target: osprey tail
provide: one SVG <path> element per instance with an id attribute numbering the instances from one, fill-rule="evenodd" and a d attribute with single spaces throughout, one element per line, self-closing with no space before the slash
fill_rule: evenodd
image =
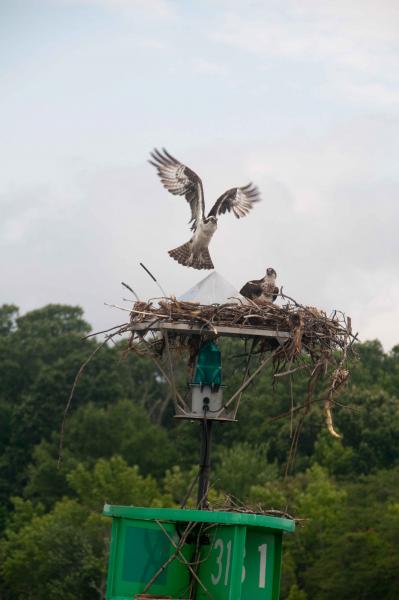
<path id="1" fill-rule="evenodd" d="M 169 251 L 168 254 L 179 263 L 186 266 L 201 270 L 202 269 L 213 269 L 214 267 L 208 248 L 203 249 L 200 253 L 193 252 L 193 246 L 190 240 L 189 242 Z"/>

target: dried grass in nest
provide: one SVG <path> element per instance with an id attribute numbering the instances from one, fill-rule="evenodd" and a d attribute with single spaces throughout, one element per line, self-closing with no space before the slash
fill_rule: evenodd
<path id="1" fill-rule="evenodd" d="M 266 509 L 261 503 L 253 504 L 245 504 L 240 500 L 230 495 L 226 495 L 221 501 L 214 501 L 210 507 L 210 510 L 217 511 L 229 512 L 267 516 L 273 516 L 293 520 L 297 522 L 302 521 L 286 511 L 283 511 L 279 509 L 270 508 Z"/>
<path id="2" fill-rule="evenodd" d="M 154 325 L 161 322 L 173 322 L 202 328 L 204 336 L 217 336 L 219 325 L 238 328 L 254 328 L 279 332 L 289 332 L 290 340 L 284 344 L 277 356 L 281 353 L 281 359 L 287 361 L 304 352 L 315 359 L 321 356 L 328 356 L 336 351 L 343 352 L 356 336 L 352 335 L 350 321 L 341 313 L 336 312 L 330 317 L 316 308 L 302 306 L 290 299 L 283 307 L 268 303 L 260 304 L 239 302 L 222 304 L 207 305 L 191 302 L 183 302 L 172 298 L 159 300 L 156 304 L 152 302 L 135 302 L 131 310 L 130 325 L 149 322 Z M 185 349 L 187 336 L 175 333 L 170 335 L 177 350 L 180 344 Z M 258 337 L 257 352 L 269 350 L 270 339 Z M 155 344 L 154 351 L 162 355 L 162 346 Z M 247 332 L 243 329 L 243 338 Z"/>

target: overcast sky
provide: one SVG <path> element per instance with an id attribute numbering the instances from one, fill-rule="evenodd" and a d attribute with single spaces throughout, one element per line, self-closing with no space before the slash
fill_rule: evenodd
<path id="1" fill-rule="evenodd" d="M 258 1 L 207 0 L 0 0 L 0 301 L 19 305 L 22 312 L 56 302 L 81 305 L 95 330 L 125 321 L 125 314 L 105 306 L 103 301 L 124 305 L 121 280 L 129 282 L 142 298 L 158 295 L 158 289 L 138 265 L 141 260 L 154 272 L 168 292 L 180 295 L 208 273 L 179 266 L 166 252 L 189 239 L 189 209 L 184 199 L 167 194 L 147 160 L 150 149 L 163 146 L 202 176 L 208 207 L 227 188 L 255 181 L 264 199 L 247 218 L 238 221 L 231 215 L 222 216 L 210 249 L 216 270 L 238 288 L 249 279 L 262 277 L 267 266 L 273 266 L 286 293 L 301 302 L 330 310 L 339 309 L 350 315 L 362 340 L 379 338 L 387 350 L 399 342 L 399 158 L 399 3 L 395 0 L 264 0 Z"/>

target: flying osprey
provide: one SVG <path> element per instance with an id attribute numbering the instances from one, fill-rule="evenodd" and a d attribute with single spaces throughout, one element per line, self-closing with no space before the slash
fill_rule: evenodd
<path id="1" fill-rule="evenodd" d="M 240 291 L 241 295 L 256 302 L 274 302 L 276 299 L 280 289 L 275 285 L 276 275 L 276 271 L 272 268 L 267 268 L 265 277 L 259 280 L 253 280 L 246 283 Z"/>
<path id="2" fill-rule="evenodd" d="M 184 195 L 191 208 L 191 217 L 190 221 L 193 234 L 188 242 L 174 249 L 169 251 L 169 255 L 183 265 L 199 269 L 213 269 L 214 267 L 208 248 L 211 239 L 217 228 L 217 217 L 221 214 L 232 211 L 237 218 L 245 217 L 256 202 L 260 200 L 258 188 L 251 183 L 243 187 L 231 188 L 221 195 L 206 217 L 202 182 L 197 174 L 168 153 L 164 148 L 162 152 L 156 149 L 151 154 L 152 160 L 148 161 L 157 169 L 160 178 L 165 188 L 174 195 Z"/>

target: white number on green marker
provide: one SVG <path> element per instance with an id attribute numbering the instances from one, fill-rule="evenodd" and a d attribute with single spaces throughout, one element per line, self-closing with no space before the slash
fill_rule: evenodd
<path id="1" fill-rule="evenodd" d="M 224 585 L 227 586 L 228 582 L 229 572 L 230 567 L 231 551 L 231 543 L 232 545 L 231 539 L 227 544 L 227 552 L 226 565 L 226 569 L 224 581 Z"/>
<path id="2" fill-rule="evenodd" d="M 259 579 L 259 588 L 265 588 L 266 586 L 266 566 L 267 548 L 267 544 L 263 544 L 258 547 L 258 550 L 260 554 Z"/>
<path id="3" fill-rule="evenodd" d="M 222 560 L 224 547 L 223 546 L 223 542 L 220 538 L 218 539 L 217 539 L 214 546 L 215 550 L 219 548 L 219 553 L 217 557 L 216 562 L 218 566 L 218 571 L 216 575 L 211 574 L 211 579 L 213 584 L 216 585 L 219 583 L 222 573 Z"/>
<path id="4" fill-rule="evenodd" d="M 243 583 L 245 581 L 246 575 L 245 561 L 246 553 L 246 547 L 244 547 L 244 551 L 243 562 L 242 571 L 241 582 Z"/>
<path id="5" fill-rule="evenodd" d="M 218 553 L 216 558 L 217 572 L 216 574 L 211 574 L 211 580 L 214 585 L 218 585 L 222 577 L 223 571 L 224 544 L 222 539 L 218 538 L 215 543 L 214 548 Z M 260 556 L 259 561 L 259 576 L 258 587 L 262 589 L 266 588 L 266 575 L 267 553 L 267 544 L 265 543 L 257 547 Z M 223 582 L 226 587 L 228 585 L 231 557 L 232 543 L 230 539 L 226 545 L 227 553 L 226 551 L 225 570 Z M 246 569 L 243 563 L 241 581 L 244 582 L 246 577 Z M 245 559 L 246 549 L 244 549 L 244 557 Z"/>

